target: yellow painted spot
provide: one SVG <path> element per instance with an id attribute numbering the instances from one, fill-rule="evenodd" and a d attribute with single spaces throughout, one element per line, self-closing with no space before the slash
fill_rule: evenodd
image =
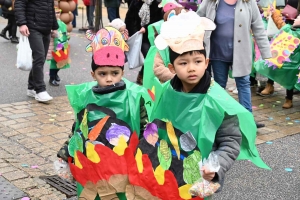
<path id="1" fill-rule="evenodd" d="M 94 147 L 96 147 L 92 144 L 93 143 L 87 142 L 86 150 L 87 154 L 87 158 L 93 162 L 94 163 L 98 163 L 100 162 L 100 158 L 98 154 L 95 150 Z"/>
<path id="2" fill-rule="evenodd" d="M 160 164 L 155 170 L 154 174 L 156 179 L 158 183 L 158 184 L 163 185 L 165 180 L 165 179 L 164 175 L 165 171 L 161 166 Z"/>
<path id="3" fill-rule="evenodd" d="M 139 173 L 142 173 L 143 171 L 143 166 L 142 157 L 142 153 L 140 149 L 138 147 L 137 152 L 135 157 L 137 165 L 137 166 Z"/>
<path id="4" fill-rule="evenodd" d="M 178 187 L 180 197 L 183 199 L 191 199 L 192 197 L 189 192 L 189 189 L 193 186 L 189 184 L 185 184 L 187 185 L 184 185 L 179 188 Z"/>
<path id="5" fill-rule="evenodd" d="M 151 91 L 155 96 L 155 86 L 153 86 L 151 90 Z"/>
<path id="6" fill-rule="evenodd" d="M 124 155 L 124 152 L 127 147 L 128 146 L 124 137 L 122 135 L 119 139 L 117 146 L 116 145 L 113 149 L 114 152 L 120 156 Z"/>
<path id="7" fill-rule="evenodd" d="M 79 160 L 76 152 L 75 151 L 74 158 L 75 166 L 76 166 L 81 169 L 83 168 L 83 167 Z"/>

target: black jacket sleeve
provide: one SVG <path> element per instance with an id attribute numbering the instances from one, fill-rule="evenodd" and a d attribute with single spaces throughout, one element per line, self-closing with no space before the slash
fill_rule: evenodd
<path id="1" fill-rule="evenodd" d="M 56 15 L 54 7 L 53 8 L 53 21 L 52 30 L 57 30 L 59 27 L 57 22 Z"/>
<path id="2" fill-rule="evenodd" d="M 26 14 L 26 9 L 28 1 L 29 0 L 16 0 L 14 5 L 15 9 L 15 14 L 16 22 L 18 26 L 27 25 Z"/>

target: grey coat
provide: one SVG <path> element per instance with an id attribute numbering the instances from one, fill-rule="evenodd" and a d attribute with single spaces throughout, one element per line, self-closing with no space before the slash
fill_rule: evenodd
<path id="1" fill-rule="evenodd" d="M 232 72 L 233 77 L 240 77 L 245 76 L 250 74 L 252 69 L 252 44 L 251 29 L 257 43 L 263 59 L 270 58 L 271 54 L 269 42 L 266 34 L 259 10 L 257 5 L 256 0 L 237 0 L 235 11 L 234 34 L 233 57 L 233 74 Z M 216 11 L 220 0 L 204 0 L 201 5 L 199 10 L 196 12 L 202 17 L 206 17 L 214 21 L 216 16 Z M 205 41 L 207 53 L 209 54 L 210 50 L 210 41 L 211 31 L 206 33 L 204 41 Z"/>
<path id="2" fill-rule="evenodd" d="M 226 114 L 223 121 L 216 134 L 214 143 L 212 149 L 218 156 L 219 161 L 220 165 L 220 168 L 216 175 L 212 181 L 220 183 L 221 187 L 218 191 L 220 191 L 222 188 L 224 181 L 225 177 L 225 173 L 231 168 L 234 163 L 240 152 L 240 147 L 242 139 L 242 137 L 239 126 L 239 122 L 237 116 L 230 116 Z"/>

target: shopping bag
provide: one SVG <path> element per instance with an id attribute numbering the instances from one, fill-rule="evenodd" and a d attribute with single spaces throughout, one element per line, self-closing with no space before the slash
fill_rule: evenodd
<path id="1" fill-rule="evenodd" d="M 267 31 L 267 35 L 268 37 L 272 37 L 276 34 L 279 33 L 279 30 L 273 20 L 271 15 L 272 15 L 271 13 L 268 20 Z"/>
<path id="2" fill-rule="evenodd" d="M 125 53 L 127 57 L 128 63 L 129 68 L 132 69 L 142 66 L 144 63 L 144 58 L 142 54 L 141 53 L 141 49 L 143 34 L 139 32 L 136 32 L 135 34 L 130 37 L 127 41 L 127 43 L 129 47 L 129 51 Z"/>
<path id="3" fill-rule="evenodd" d="M 28 37 L 21 35 L 18 48 L 17 59 L 17 64 L 16 64 L 18 69 L 26 71 L 30 71 L 32 67 L 32 50 L 31 50 L 29 42 Z"/>

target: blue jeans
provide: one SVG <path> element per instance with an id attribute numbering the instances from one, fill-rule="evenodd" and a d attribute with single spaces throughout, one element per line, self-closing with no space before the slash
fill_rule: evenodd
<path id="1" fill-rule="evenodd" d="M 107 7 L 107 10 L 109 22 L 110 22 L 117 18 L 120 18 L 119 9 L 119 7 Z"/>
<path id="2" fill-rule="evenodd" d="M 238 92 L 238 96 L 240 104 L 245 107 L 248 111 L 252 112 L 251 92 L 249 75 L 241 77 L 234 77 L 235 79 L 236 84 Z M 231 65 L 232 67 L 232 62 L 225 62 L 216 60 L 212 60 L 210 61 L 212 65 L 214 79 L 219 85 L 225 89 L 226 87 L 227 82 L 228 78 L 228 72 Z"/>

